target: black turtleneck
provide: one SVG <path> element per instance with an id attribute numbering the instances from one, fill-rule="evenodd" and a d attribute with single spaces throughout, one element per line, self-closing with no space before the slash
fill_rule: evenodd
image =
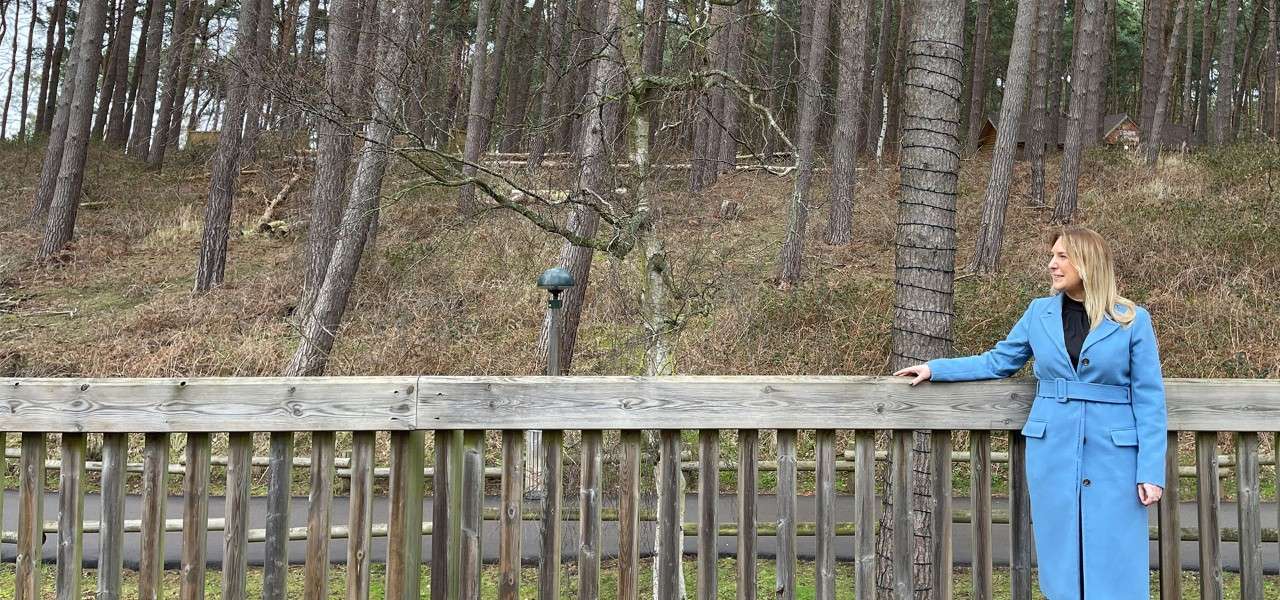
<path id="1" fill-rule="evenodd" d="M 1070 357 L 1073 367 L 1077 366 L 1082 345 L 1089 331 L 1090 321 L 1084 304 L 1073 299 L 1062 292 L 1062 317 L 1066 349 Z"/>

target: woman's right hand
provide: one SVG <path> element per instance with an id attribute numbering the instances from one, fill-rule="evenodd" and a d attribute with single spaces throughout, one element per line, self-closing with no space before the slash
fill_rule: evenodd
<path id="1" fill-rule="evenodd" d="M 910 384 L 914 386 L 921 382 L 931 378 L 931 372 L 930 367 L 926 364 L 920 364 L 904 368 L 894 373 L 894 376 L 916 376 Z"/>

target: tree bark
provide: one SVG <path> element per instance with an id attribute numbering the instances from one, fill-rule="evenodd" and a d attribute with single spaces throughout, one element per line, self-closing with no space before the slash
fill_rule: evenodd
<path id="1" fill-rule="evenodd" d="M 28 26 L 27 44 L 24 64 L 20 119 L 18 139 L 23 141 L 27 140 L 27 122 L 28 116 L 31 66 L 33 51 L 34 28 L 36 23 L 39 5 L 39 0 L 32 0 L 30 19 Z"/>
<path id="2" fill-rule="evenodd" d="M 45 108 L 49 123 L 47 130 L 48 141 L 42 163 L 41 173 L 38 180 L 31 215 L 32 222 L 37 223 L 45 221 L 56 191 L 62 166 L 68 129 L 71 122 L 72 102 L 78 81 L 73 70 L 81 64 L 79 57 L 79 44 L 85 39 L 91 28 L 85 28 L 86 36 L 77 35 L 72 44 L 71 53 L 72 59 L 69 68 L 73 69 L 62 82 L 62 90 L 56 94 L 51 90 L 47 99 L 59 99 L 55 109 Z M 55 64 L 50 79 L 58 79 L 59 65 Z"/>
<path id="3" fill-rule="evenodd" d="M 18 50 L 20 42 L 20 38 L 17 26 L 20 20 L 21 3 L 17 1 L 13 1 L 14 10 L 13 25 L 13 35 L 12 48 L 6 95 L 3 114 L 0 118 L 0 140 L 7 139 L 7 127 L 8 116 L 13 95 L 13 84 L 16 72 Z"/>
<path id="4" fill-rule="evenodd" d="M 1080 26 L 1078 37 L 1074 44 L 1071 80 L 1071 96 L 1059 187 L 1053 218 L 1055 223 L 1071 223 L 1075 217 L 1077 203 L 1078 183 L 1083 149 L 1088 135 L 1086 114 L 1089 90 L 1092 84 L 1091 77 L 1092 67 L 1098 55 L 1099 24 L 1103 19 L 1103 0 L 1081 0 Z"/>
<path id="5" fill-rule="evenodd" d="M 1256 0 L 1253 4 L 1254 12 L 1244 46 L 1242 66 L 1240 70 L 1240 80 L 1235 92 L 1235 110 L 1232 117 L 1232 137 L 1241 127 L 1241 121 L 1247 117 L 1248 100 L 1252 93 L 1252 82 L 1256 81 L 1254 77 L 1256 56 L 1254 49 L 1258 31 L 1260 30 L 1263 13 L 1266 6 L 1265 0 Z"/>
<path id="6" fill-rule="evenodd" d="M 405 45 L 398 43 L 380 44 L 376 67 L 381 76 L 375 78 L 371 116 L 363 132 L 365 141 L 360 150 L 350 189 L 350 199 L 344 212 L 326 276 L 316 302 L 302 322 L 300 344 L 285 371 L 288 376 L 320 375 L 324 373 L 361 261 L 373 215 L 377 213 L 393 132 L 398 128 L 397 117 L 401 96 L 398 74 L 404 70 L 407 60 Z M 413 33 L 406 0 L 379 0 L 380 29 L 387 40 L 403 40 Z"/>
<path id="7" fill-rule="evenodd" d="M 1169 41 L 1168 50 L 1163 68 L 1157 101 L 1153 115 L 1153 123 L 1146 145 L 1146 162 L 1148 166 L 1154 166 L 1158 158 L 1161 142 L 1162 131 L 1168 118 L 1167 113 L 1169 108 L 1172 83 L 1186 0 L 1178 0 L 1174 21 L 1174 26 Z"/>
<path id="8" fill-rule="evenodd" d="M 1102 13 L 1099 22 L 1100 30 L 1095 38 L 1095 54 L 1090 65 L 1089 86 L 1086 109 L 1084 114 L 1085 124 L 1084 128 L 1085 134 L 1084 143 L 1086 148 L 1094 147 L 1101 141 L 1103 116 L 1106 112 L 1104 104 L 1106 93 L 1107 65 L 1110 58 L 1110 51 L 1114 28 L 1114 16 L 1116 8 L 1116 0 L 1106 0 L 1101 7 Z"/>
<path id="9" fill-rule="evenodd" d="M 503 124 L 495 122 L 499 97 L 510 82 L 503 77 L 504 69 L 506 65 L 506 54 L 510 41 L 513 36 L 512 27 L 517 17 L 516 13 L 517 3 L 505 2 L 498 7 L 493 42 L 494 50 L 491 56 L 486 59 L 485 72 L 484 125 L 481 129 L 481 137 L 480 141 L 481 153 L 491 145 L 495 128 Z"/>
<path id="10" fill-rule="evenodd" d="M 543 77 L 544 83 L 538 95 L 537 117 L 531 128 L 533 133 L 530 143 L 530 149 L 526 167 L 531 171 L 538 168 L 554 130 L 558 129 L 557 100 L 562 86 L 568 84 L 564 78 L 567 68 L 565 64 L 566 54 L 566 30 L 569 18 L 569 0 L 553 0 L 555 4 L 555 11 L 550 24 L 549 35 L 545 52 L 548 58 L 546 72 Z"/>
<path id="11" fill-rule="evenodd" d="M 773 24 L 770 52 L 769 73 L 769 87 L 764 105 L 774 114 L 776 118 L 780 118 L 787 101 L 790 84 L 790 66 L 793 59 L 794 37 L 788 17 L 793 12 L 795 4 L 793 0 L 778 0 L 774 4 L 770 19 Z M 763 146 L 766 157 L 770 156 L 777 148 L 781 142 L 769 126 L 763 126 L 762 130 Z"/>
<path id="12" fill-rule="evenodd" d="M 1027 89 L 1028 69 L 1039 2 L 1046 2 L 1050 0 L 1019 0 L 1017 9 L 1000 113 L 999 124 L 992 161 L 991 173 L 987 187 L 971 271 L 978 273 L 995 273 L 998 269 L 1015 156 L 1020 135 Z"/>
<path id="13" fill-rule="evenodd" d="M 891 370 L 949 354 L 951 350 L 955 253 L 955 211 L 960 159 L 963 29 L 961 0 L 917 0 L 911 12 L 915 16 L 906 56 L 899 202 L 895 257 L 896 296 Z M 877 597 L 929 599 L 947 594 L 935 591 L 941 578 L 949 578 L 950 572 L 936 571 L 929 548 L 933 534 L 931 514 L 933 504 L 929 453 L 931 449 L 930 432 L 916 431 L 910 459 L 912 466 L 911 507 L 893 505 L 892 483 L 886 491 L 877 536 L 877 553 L 880 567 L 877 579 Z M 913 526 L 911 549 L 894 544 L 893 515 L 898 510 L 911 510 Z M 895 564 L 912 570 L 912 589 L 894 589 L 888 576 Z"/>
<path id="14" fill-rule="evenodd" d="M 852 241 L 853 198 L 857 182 L 856 162 L 857 152 L 857 133 L 861 124 L 866 58 L 866 46 L 870 0 L 841 0 L 839 17 L 840 45 L 839 74 L 836 125 L 832 141 L 833 151 L 830 197 L 830 209 L 825 241 L 832 245 L 846 245 Z"/>
<path id="15" fill-rule="evenodd" d="M 1167 11 L 1167 0 L 1147 0 L 1144 4 L 1144 33 L 1142 49 L 1142 71 L 1139 113 L 1139 130 L 1144 133 L 1150 132 L 1164 63 Z"/>
<path id="16" fill-rule="evenodd" d="M 50 135 L 62 80 L 62 63 L 66 52 L 67 8 L 67 0 L 59 0 L 56 10 L 57 36 L 51 62 L 50 81 L 44 107 L 44 118 L 40 125 L 39 133 Z"/>
<path id="17" fill-rule="evenodd" d="M 249 71 L 247 82 L 250 87 L 246 102 L 246 115 L 239 159 L 240 164 L 246 164 L 256 160 L 259 140 L 262 131 L 269 126 L 265 121 L 268 116 L 265 106 L 270 100 L 270 74 L 273 68 L 269 62 L 272 55 L 273 0 L 259 0 L 263 4 L 259 9 L 255 44 L 255 55 L 247 58 Z"/>
<path id="18" fill-rule="evenodd" d="M 825 70 L 825 60 L 827 52 L 827 39 L 830 31 L 829 18 L 831 0 L 815 0 L 812 6 L 812 29 L 806 33 L 810 39 L 799 96 L 799 116 L 796 141 L 798 155 L 796 176 L 788 213 L 788 223 L 778 261 L 778 284 L 787 290 L 799 282 L 803 269 L 803 250 L 806 239 L 806 228 L 809 210 L 809 190 L 813 173 L 813 161 L 817 135 L 817 122 L 822 106 L 822 76 Z"/>
<path id="19" fill-rule="evenodd" d="M 166 3 L 162 0 L 149 0 L 147 32 L 147 53 L 143 62 L 139 88 L 134 105 L 134 121 L 130 134 L 127 152 L 131 155 L 144 160 L 148 154 L 157 96 L 163 38 L 164 15 Z"/>
<path id="20" fill-rule="evenodd" d="M 147 157 L 148 168 L 157 169 L 162 168 L 164 158 L 170 142 L 170 135 L 175 112 L 181 113 L 183 99 L 185 95 L 185 74 L 189 68 L 196 29 L 199 23 L 204 0 L 178 0 L 169 50 L 171 54 L 166 73 L 164 90 L 160 100 L 160 106 Z"/>
<path id="21" fill-rule="evenodd" d="M 869 154 L 877 154 L 882 130 L 885 99 L 886 71 L 889 67 L 890 50 L 892 46 L 892 20 L 894 0 L 882 0 L 879 28 L 877 38 L 877 55 L 867 112 L 868 117 L 864 142 L 864 151 Z"/>
<path id="22" fill-rule="evenodd" d="M 86 160 L 98 71 L 101 59 L 100 51 L 106 18 L 106 1 L 91 1 L 82 3 L 77 21 L 75 51 L 73 55 L 74 70 L 67 78 L 75 80 L 67 103 L 59 106 L 59 110 L 66 109 L 67 117 L 55 116 L 55 121 L 62 120 L 65 124 L 65 133 L 56 180 L 42 242 L 38 254 L 39 259 L 47 259 L 61 252 L 73 235 L 77 209 L 79 204 Z"/>
<path id="23" fill-rule="evenodd" d="M 216 151 L 212 159 L 209 188 L 204 217 L 204 224 L 195 281 L 195 292 L 206 292 L 224 281 L 231 211 L 239 180 L 243 119 L 253 83 L 253 76 L 250 72 L 257 52 L 257 32 L 259 19 L 270 20 L 270 11 L 262 15 L 262 0 L 244 0 L 240 7 L 235 49 L 224 77 L 228 82 L 227 120 L 220 132 Z"/>
<path id="24" fill-rule="evenodd" d="M 1218 24 L 1218 15 L 1222 0 L 1203 0 L 1204 6 L 1202 21 L 1202 41 L 1200 61 L 1200 83 L 1197 98 L 1196 119 L 1194 125 L 1194 132 L 1195 142 L 1199 145 L 1208 144 L 1211 119 L 1208 102 L 1210 86 L 1211 63 L 1215 47 Z"/>
<path id="25" fill-rule="evenodd" d="M 1277 107 L 1277 75 L 1280 70 L 1280 45 L 1280 33 L 1278 29 L 1280 22 L 1280 4 L 1275 0 L 1271 0 L 1268 4 L 1269 9 L 1267 50 L 1263 61 L 1264 77 L 1264 83 L 1262 92 L 1263 104 L 1262 116 L 1263 124 L 1262 128 L 1266 135 L 1274 139 L 1280 131 L 1280 126 L 1277 122 L 1277 115 L 1280 111 Z"/>
<path id="26" fill-rule="evenodd" d="M 1037 9 L 1035 41 L 1031 78 L 1032 88 L 1030 102 L 1025 113 L 1030 120 L 1030 125 L 1025 145 L 1025 151 L 1031 167 L 1030 205 L 1037 207 L 1047 206 L 1044 195 L 1046 142 L 1056 145 L 1056 140 L 1045 140 L 1049 119 L 1047 113 L 1051 108 L 1047 101 L 1050 82 L 1050 54 L 1057 51 L 1056 39 L 1052 35 L 1051 21 L 1054 17 L 1054 4 L 1061 6 L 1060 0 L 1039 0 Z"/>
<path id="27" fill-rule="evenodd" d="M 297 314 L 308 315 L 329 270 L 329 263 L 343 210 L 342 197 L 347 188 L 347 176 L 353 145 L 350 120 L 353 109 L 349 79 L 355 67 L 354 63 L 360 34 L 359 0 L 330 0 L 326 39 L 325 86 L 323 112 L 316 120 L 317 140 L 315 170 L 311 192 L 310 215 L 303 286 Z"/>
<path id="28" fill-rule="evenodd" d="M 105 132 L 105 140 L 108 146 L 121 147 L 125 144 L 127 133 L 125 120 L 129 87 L 129 52 L 138 0 L 123 0 L 124 6 L 116 39 L 124 41 L 113 49 L 112 62 L 117 83 L 112 94 Z M 140 43 L 146 43 L 144 38 Z"/>
<path id="29" fill-rule="evenodd" d="M 505 61 L 504 67 L 511 82 L 503 107 L 504 115 L 502 122 L 503 131 L 498 143 L 498 149 L 503 152 L 515 152 L 522 146 L 529 105 L 529 96 L 532 80 L 537 73 L 542 60 L 535 60 L 533 64 L 525 64 L 524 57 L 536 57 L 543 23 L 544 0 L 535 0 L 526 20 L 523 9 L 518 9 L 517 30 L 518 46 L 516 52 L 517 60 Z"/>
<path id="30" fill-rule="evenodd" d="M 738 146 L 740 106 L 737 93 L 727 88 L 721 91 L 718 101 L 719 119 L 723 126 L 720 131 L 721 136 L 716 148 L 718 154 L 713 177 L 735 170 Z M 735 79 L 742 81 L 743 71 L 744 51 L 749 45 L 749 2 L 741 1 L 731 10 L 728 37 L 724 47 L 724 70 Z"/>
<path id="31" fill-rule="evenodd" d="M 967 104 L 969 108 L 967 121 L 968 127 L 966 138 L 966 154 L 971 155 L 976 154 L 978 147 L 978 138 L 985 120 L 985 108 L 986 88 L 988 77 L 986 65 L 990 27 L 990 0 L 976 0 L 975 29 L 973 44 L 971 82 L 969 87 L 970 95 Z"/>
<path id="32" fill-rule="evenodd" d="M 901 139 L 901 106 L 905 91 L 904 87 L 906 62 L 904 58 L 912 19 L 912 0 L 902 0 L 900 10 L 897 37 L 892 66 L 892 80 L 889 87 L 885 128 L 884 153 L 894 156 L 898 155 Z"/>
<path id="33" fill-rule="evenodd" d="M 44 125 L 46 121 L 46 108 L 49 96 L 53 93 L 50 86 L 50 81 L 52 73 L 52 65 L 59 64 L 54 60 L 55 46 L 55 35 L 63 20 L 66 0 L 57 0 L 50 9 L 46 29 L 46 37 L 42 62 L 39 90 L 36 104 L 37 112 L 35 127 L 35 134 L 39 135 L 47 133 Z"/>
<path id="34" fill-rule="evenodd" d="M 1047 104 L 1047 142 L 1052 150 L 1056 151 L 1061 138 L 1062 114 L 1062 94 L 1066 68 L 1062 61 L 1060 40 L 1065 10 L 1065 2 L 1061 0 L 1054 0 L 1055 4 L 1051 36 L 1050 56 L 1048 61 L 1049 71 L 1049 82 Z"/>
<path id="35" fill-rule="evenodd" d="M 120 18 L 123 13 L 123 4 L 129 0 L 110 1 L 105 34 L 106 42 L 105 54 L 101 66 L 101 75 L 102 85 L 100 86 L 96 112 L 93 118 L 91 135 L 93 139 L 102 140 L 105 136 L 106 123 L 111 101 L 114 95 L 114 90 L 117 84 L 116 49 L 120 46 L 116 33 L 121 27 Z M 132 42 L 128 38 L 122 42 L 127 46 Z"/>
<path id="36" fill-rule="evenodd" d="M 1214 146 L 1222 146 L 1234 142 L 1234 131 L 1232 127 L 1232 110 L 1234 106 L 1235 76 L 1235 57 L 1237 22 L 1239 7 L 1239 0 L 1226 0 L 1226 15 L 1222 41 L 1218 48 L 1218 70 L 1219 74 L 1215 104 L 1215 114 L 1213 132 L 1211 141 Z"/>
<path id="37" fill-rule="evenodd" d="M 1192 94 L 1193 88 L 1193 68 L 1195 60 L 1194 50 L 1195 46 L 1194 39 L 1194 31 L 1195 23 L 1194 14 L 1195 6 L 1193 2 L 1186 10 L 1185 19 L 1185 56 L 1183 67 L 1181 109 L 1181 116 L 1180 121 L 1183 126 L 1188 128 L 1188 134 L 1194 123 L 1194 106 Z"/>
<path id="38" fill-rule="evenodd" d="M 475 38 L 472 54 L 472 63 L 469 102 L 464 150 L 464 160 L 473 165 L 479 161 L 489 124 L 488 116 L 484 114 L 486 93 L 485 89 L 487 81 L 486 72 L 489 21 L 492 8 L 492 0 L 479 0 Z M 467 184 L 460 189 L 458 200 L 458 210 L 462 216 L 473 216 L 481 209 L 475 199 L 475 185 Z M 464 165 L 462 171 L 464 178 L 474 178 L 477 172 L 474 166 Z"/>

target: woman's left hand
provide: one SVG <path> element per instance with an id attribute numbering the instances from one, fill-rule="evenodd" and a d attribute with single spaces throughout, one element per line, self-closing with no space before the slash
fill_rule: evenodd
<path id="1" fill-rule="evenodd" d="M 1146 483 L 1140 483 L 1137 485 L 1138 499 L 1144 506 L 1149 506 L 1159 501 L 1163 493 L 1163 488 L 1157 485 Z"/>

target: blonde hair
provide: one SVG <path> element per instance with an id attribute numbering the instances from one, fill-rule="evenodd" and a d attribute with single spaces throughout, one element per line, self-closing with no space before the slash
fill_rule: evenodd
<path id="1" fill-rule="evenodd" d="M 1052 231 L 1047 238 L 1050 248 L 1061 238 L 1068 258 L 1082 279 L 1085 291 L 1084 303 L 1090 322 L 1091 331 L 1101 324 L 1105 315 L 1110 315 L 1112 319 L 1122 326 L 1131 323 L 1136 315 L 1136 303 L 1119 295 L 1112 255 L 1104 238 L 1095 231 L 1084 227 L 1068 226 Z M 1116 304 L 1124 306 L 1127 312 L 1121 313 L 1116 312 Z"/>

